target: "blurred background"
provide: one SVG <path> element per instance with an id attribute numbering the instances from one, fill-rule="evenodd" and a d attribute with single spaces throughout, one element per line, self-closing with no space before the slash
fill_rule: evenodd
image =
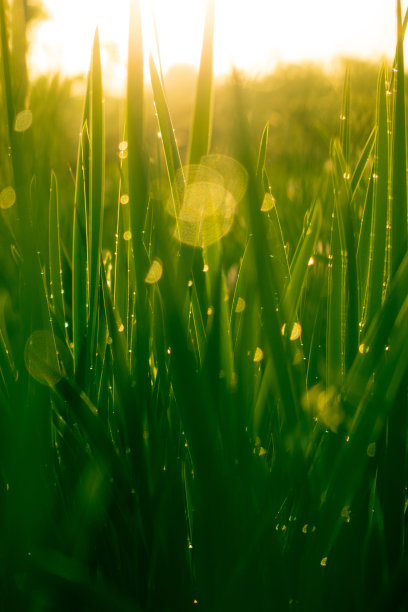
<path id="1" fill-rule="evenodd" d="M 351 161 L 357 159 L 371 131 L 375 115 L 375 97 L 379 67 L 382 61 L 391 66 L 395 43 L 395 6 L 392 0 L 344 0 L 340 3 L 323 0 L 280 2 L 215 0 L 216 22 L 214 57 L 215 82 L 212 151 L 233 155 L 234 87 L 231 77 L 232 69 L 239 74 L 252 131 L 255 152 L 266 121 L 270 127 L 267 168 L 278 210 L 289 243 L 294 245 L 302 226 L 305 211 L 328 177 L 330 140 L 338 134 L 343 84 L 347 66 L 351 76 Z M 129 0 L 112 3 L 106 0 L 72 0 L 68 5 L 57 0 L 20 0 L 27 18 L 28 84 L 23 90 L 21 105 L 32 110 L 35 150 L 40 153 L 34 161 L 39 184 L 46 185 L 52 168 L 59 181 L 62 215 L 72 213 L 78 137 L 86 77 L 95 27 L 98 26 L 101 41 L 106 115 L 106 228 L 114 228 L 118 190 L 119 169 L 118 144 L 124 137 L 125 123 L 123 96 L 125 88 Z M 162 67 L 167 98 L 181 154 L 186 154 L 200 52 L 206 0 L 142 0 L 144 45 L 147 62 L 150 52 Z M 146 67 L 146 147 L 152 162 L 161 154 L 148 72 Z M 6 162 L 0 171 L 0 188 L 9 184 Z M 289 225 L 284 221 L 287 216 L 293 217 Z M 158 51 L 154 32 L 161 44 Z"/>

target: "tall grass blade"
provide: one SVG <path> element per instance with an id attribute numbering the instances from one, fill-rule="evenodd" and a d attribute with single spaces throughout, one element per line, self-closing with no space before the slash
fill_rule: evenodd
<path id="1" fill-rule="evenodd" d="M 391 212 L 391 273 L 394 274 L 400 263 L 407 247 L 407 198 L 406 175 L 406 134 L 405 101 L 404 66 L 403 43 L 403 34 L 401 20 L 401 1 L 397 0 L 397 30 L 396 73 L 394 96 L 393 131 L 392 156 L 392 189 Z"/>
<path id="2" fill-rule="evenodd" d="M 212 92 L 213 70 L 213 47 L 214 25 L 214 0 L 208 0 L 200 67 L 197 88 L 192 128 L 190 136 L 190 140 L 188 158 L 190 164 L 198 164 L 202 156 L 207 154 L 209 150 L 211 134 L 212 110 Z"/>
<path id="3" fill-rule="evenodd" d="M 87 351 L 87 338 L 89 307 L 88 280 L 88 220 L 89 192 L 88 188 L 89 166 L 88 154 L 89 150 L 89 141 L 87 123 L 86 118 L 80 136 L 77 161 L 73 230 L 72 275 L 72 314 L 74 371 L 83 378 Z M 85 118 L 87 112 L 87 104 L 85 104 Z"/>
<path id="4" fill-rule="evenodd" d="M 89 324 L 88 328 L 89 342 L 89 362 L 91 367 L 94 363 L 96 350 L 100 283 L 100 254 L 102 246 L 104 183 L 104 114 L 99 37 L 98 31 L 96 31 L 93 47 L 90 74 L 89 104 L 90 108 L 89 139 L 90 170 L 89 191 L 88 259 L 89 273 Z"/>
<path id="5" fill-rule="evenodd" d="M 60 232 L 58 192 L 58 188 L 56 176 L 52 172 L 51 179 L 50 197 L 49 208 L 49 259 L 50 273 L 49 278 L 51 303 L 53 307 L 56 323 L 61 336 L 66 336 L 65 317 L 64 289 L 62 277 L 62 269 L 60 239 Z"/>
<path id="6" fill-rule="evenodd" d="M 347 67 L 345 78 L 343 92 L 343 100 L 340 118 L 340 141 L 346 165 L 346 171 L 348 171 L 350 162 L 350 72 Z"/>
<path id="7" fill-rule="evenodd" d="M 370 270 L 368 304 L 367 309 L 367 320 L 369 324 L 375 312 L 380 308 L 384 293 L 386 250 L 387 217 L 388 213 L 388 162 L 389 158 L 388 143 L 388 119 L 385 76 L 385 69 L 383 68 L 380 74 L 378 86 L 377 132 L 376 153 L 373 176 L 374 186 L 373 216 L 371 226 Z"/>

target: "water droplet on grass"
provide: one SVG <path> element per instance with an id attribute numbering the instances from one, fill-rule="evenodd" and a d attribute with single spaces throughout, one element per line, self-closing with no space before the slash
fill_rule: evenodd
<path id="1" fill-rule="evenodd" d="M 300 338 L 302 331 L 302 327 L 300 323 L 296 322 L 295 322 L 292 327 L 290 338 L 291 341 L 294 341 Z M 281 332 L 282 336 L 285 336 L 286 332 L 286 322 L 282 327 Z"/>
<path id="2" fill-rule="evenodd" d="M 5 209 L 7 209 L 13 206 L 16 200 L 16 194 L 14 189 L 10 186 L 9 186 L 5 188 L 0 192 L 0 208 Z"/>
<path id="3" fill-rule="evenodd" d="M 31 127 L 33 118 L 31 110 L 23 110 L 17 114 L 15 118 L 14 129 L 17 132 L 23 132 L 27 130 Z"/>
<path id="4" fill-rule="evenodd" d="M 127 230 L 128 231 L 125 231 L 123 235 L 123 239 L 126 241 L 130 241 L 132 237 L 132 235 L 131 231 Z"/>
<path id="5" fill-rule="evenodd" d="M 158 282 L 162 276 L 163 271 L 163 267 L 161 263 L 158 259 L 154 259 L 152 263 L 148 272 L 148 273 L 145 278 L 145 282 L 149 284 L 153 284 Z"/>
<path id="6" fill-rule="evenodd" d="M 246 303 L 244 299 L 240 297 L 238 297 L 235 310 L 236 313 L 241 313 L 244 311 L 246 307 Z"/>
<path id="7" fill-rule="evenodd" d="M 320 564 L 322 567 L 326 567 L 327 566 L 327 562 L 328 558 L 327 556 L 321 559 Z"/>
<path id="8" fill-rule="evenodd" d="M 273 197 L 271 193 L 267 192 L 264 197 L 261 208 L 262 213 L 263 212 L 267 212 L 271 210 L 275 207 L 276 202 L 274 197 Z"/>
<path id="9" fill-rule="evenodd" d="M 130 199 L 128 194 L 123 194 L 120 198 L 120 203 L 123 205 L 125 205 L 129 203 L 129 199 Z"/>
<path id="10" fill-rule="evenodd" d="M 255 351 L 255 352 L 253 360 L 254 363 L 258 363 L 262 361 L 264 357 L 264 354 L 261 348 L 259 347 L 257 347 Z"/>
<path id="11" fill-rule="evenodd" d="M 368 346 L 363 343 L 361 344 L 360 344 L 358 349 L 360 354 L 366 354 L 370 351 L 369 346 Z"/>
<path id="12" fill-rule="evenodd" d="M 119 151 L 124 151 L 128 149 L 128 142 L 126 141 L 121 141 L 118 146 Z"/>

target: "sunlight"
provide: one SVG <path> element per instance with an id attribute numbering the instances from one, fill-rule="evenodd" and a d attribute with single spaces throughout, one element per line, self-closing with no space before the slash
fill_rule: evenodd
<path id="1" fill-rule="evenodd" d="M 214 71 L 217 76 L 228 73 L 232 66 L 254 73 L 264 73 L 271 70 L 277 63 L 311 60 L 327 63 L 337 55 L 351 55 L 376 60 L 384 56 L 393 57 L 395 34 L 395 2 L 388 0 L 344 0 L 340 3 L 327 2 L 327 0 L 294 0 L 290 3 L 260 0 L 216 0 L 216 23 L 214 53 Z M 100 33 L 105 82 L 110 89 L 121 89 L 125 78 L 129 0 L 122 0 L 113 4 L 110 0 L 71 0 L 68 7 L 59 0 L 44 0 L 51 19 L 36 27 L 32 34 L 30 65 L 33 72 L 60 71 L 72 75 L 87 71 L 94 29 L 98 25 Z M 143 31 L 146 56 L 155 49 L 152 9 L 155 15 L 164 72 L 172 65 L 182 63 L 198 67 L 206 0 L 141 0 L 143 16 Z"/>

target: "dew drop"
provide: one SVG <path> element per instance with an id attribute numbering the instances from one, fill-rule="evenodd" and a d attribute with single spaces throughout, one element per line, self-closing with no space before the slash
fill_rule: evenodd
<path id="1" fill-rule="evenodd" d="M 0 192 L 0 208 L 5 209 L 7 209 L 13 206 L 16 200 L 16 194 L 13 188 L 14 187 L 9 186 L 5 188 Z"/>
<path id="2" fill-rule="evenodd" d="M 292 325 L 292 329 L 290 337 L 290 341 L 294 341 L 300 338 L 302 331 L 302 327 L 300 323 L 296 322 Z M 281 332 L 282 336 L 285 336 L 286 330 L 286 323 L 281 327 Z"/>
<path id="3" fill-rule="evenodd" d="M 132 236 L 132 235 L 131 231 L 128 230 L 124 232 L 123 237 L 124 240 L 127 241 L 131 240 Z"/>
<path id="4" fill-rule="evenodd" d="M 255 352 L 253 360 L 254 363 L 258 363 L 262 361 L 264 357 L 264 354 L 261 348 L 259 347 L 257 347 L 255 351 Z"/>
<path id="5" fill-rule="evenodd" d="M 32 119 L 33 119 L 31 110 L 23 110 L 17 114 L 15 118 L 14 129 L 17 132 L 23 132 L 27 130 L 31 127 L 32 123 Z"/>
<path id="6" fill-rule="evenodd" d="M 327 556 L 321 559 L 320 564 L 322 567 L 326 567 L 327 566 L 327 562 L 328 558 Z"/>
<path id="7" fill-rule="evenodd" d="M 267 212 L 271 210 L 275 207 L 276 201 L 274 197 L 273 197 L 271 193 L 267 192 L 264 197 L 261 208 L 262 213 L 263 212 Z"/>
<path id="8" fill-rule="evenodd" d="M 240 313 L 244 311 L 246 307 L 246 303 L 244 299 L 240 297 L 238 297 L 235 310 L 236 313 Z"/>
<path id="9" fill-rule="evenodd" d="M 154 259 L 147 274 L 145 278 L 145 282 L 149 284 L 153 284 L 158 282 L 162 276 L 163 271 L 163 267 L 161 262 L 157 259 Z"/>
<path id="10" fill-rule="evenodd" d="M 369 346 L 367 346 L 363 343 L 359 345 L 359 349 L 358 349 L 360 354 L 366 354 L 370 351 Z"/>
<path id="11" fill-rule="evenodd" d="M 127 194 L 123 194 L 120 198 L 120 203 L 123 205 L 125 205 L 129 203 L 129 195 Z"/>
<path id="12" fill-rule="evenodd" d="M 128 142 L 126 141 L 121 141 L 118 146 L 119 151 L 124 151 L 128 149 Z"/>

